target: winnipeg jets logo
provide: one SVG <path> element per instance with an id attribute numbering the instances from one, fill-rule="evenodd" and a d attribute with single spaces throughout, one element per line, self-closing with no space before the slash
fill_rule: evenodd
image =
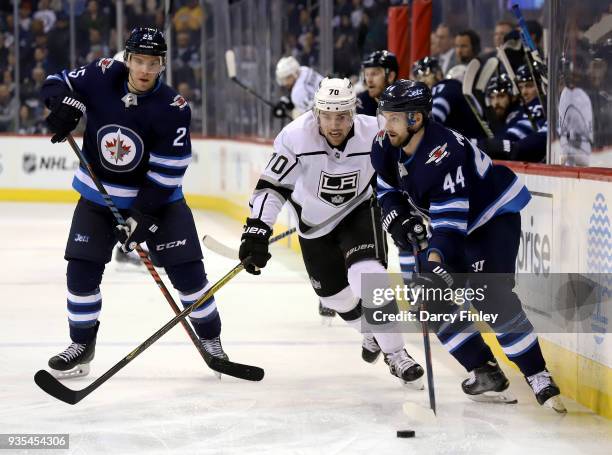
<path id="1" fill-rule="evenodd" d="M 97 134 L 100 159 L 102 166 L 109 170 L 117 172 L 128 172 L 137 167 L 142 158 L 144 149 L 142 140 L 139 135 L 129 128 L 119 125 L 106 125 L 99 130 Z"/>
<path id="2" fill-rule="evenodd" d="M 449 153 L 446 149 L 448 144 L 446 142 L 443 146 L 438 146 L 431 151 L 428 156 L 428 159 L 425 164 L 428 164 L 432 162 L 437 166 L 445 157 L 449 155 Z"/>
<path id="3" fill-rule="evenodd" d="M 188 104 L 184 97 L 180 95 L 176 95 L 173 100 L 173 102 L 169 105 L 171 106 L 175 106 L 179 108 L 181 110 L 188 106 Z"/>
<path id="4" fill-rule="evenodd" d="M 107 69 L 111 67 L 115 60 L 111 58 L 104 58 L 100 60 L 99 61 L 97 65 L 101 68 L 102 73 L 104 74 Z"/>

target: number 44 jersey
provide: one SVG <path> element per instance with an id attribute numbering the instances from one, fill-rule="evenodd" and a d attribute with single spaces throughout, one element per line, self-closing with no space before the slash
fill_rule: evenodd
<path id="1" fill-rule="evenodd" d="M 336 147 L 330 145 L 320 132 L 317 121 L 311 111 L 303 114 L 284 128 L 274 140 L 274 152 L 259 180 L 250 202 L 251 218 L 258 218 L 272 227 L 284 203 L 289 202 L 299 220 L 298 229 L 300 236 L 307 238 L 317 238 L 328 233 L 357 206 L 372 197 L 374 172 L 370 159 L 371 142 L 378 130 L 376 117 L 355 115 L 353 126 L 344 143 Z"/>
<path id="2" fill-rule="evenodd" d="M 383 210 L 383 217 L 394 210 L 398 212 L 417 211 L 428 220 L 431 233 L 429 248 L 440 253 L 445 263 L 463 265 L 465 237 L 495 217 L 505 213 L 517 213 L 529 202 L 531 195 L 512 170 L 505 166 L 493 164 L 490 158 L 462 135 L 431 120 L 426 126 L 424 134 L 414 154 L 408 157 L 401 148 L 392 146 L 384 131 L 380 131 L 373 142 L 372 151 L 372 162 L 377 174 L 377 196 Z"/>

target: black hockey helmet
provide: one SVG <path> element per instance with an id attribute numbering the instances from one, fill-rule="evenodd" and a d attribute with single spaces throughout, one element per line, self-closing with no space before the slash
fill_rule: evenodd
<path id="1" fill-rule="evenodd" d="M 507 94 L 512 97 L 513 93 L 513 85 L 507 73 L 503 73 L 498 76 L 493 76 L 489 81 L 486 87 L 485 93 L 487 97 L 489 97 L 494 94 Z"/>
<path id="2" fill-rule="evenodd" d="M 432 106 L 432 94 L 430 89 L 425 83 L 417 81 L 404 79 L 400 79 L 385 89 L 381 95 L 378 108 L 379 112 L 421 112 L 426 119 L 431 112 Z"/>
<path id="3" fill-rule="evenodd" d="M 438 58 L 428 56 L 416 61 L 413 65 L 412 70 L 413 74 L 417 77 L 421 76 L 425 76 L 433 73 L 434 74 L 439 71 L 442 71 Z"/>
<path id="4" fill-rule="evenodd" d="M 376 67 L 380 67 L 384 68 L 387 74 L 391 71 L 395 72 L 397 76 L 399 69 L 398 61 L 395 54 L 391 52 L 386 50 L 380 51 L 375 51 L 370 54 L 367 58 L 362 61 L 362 68 Z"/>
<path id="5" fill-rule="evenodd" d="M 533 79 L 530 71 L 528 66 L 526 65 L 522 65 L 517 69 L 516 74 L 516 81 L 519 82 L 528 82 L 533 81 Z"/>
<path id="6" fill-rule="evenodd" d="M 126 53 L 142 54 L 149 55 L 158 56 L 165 58 L 167 50 L 167 47 L 164 35 L 161 31 L 155 28 L 143 27 L 139 27 L 134 29 L 133 29 L 125 44 L 125 49 Z"/>

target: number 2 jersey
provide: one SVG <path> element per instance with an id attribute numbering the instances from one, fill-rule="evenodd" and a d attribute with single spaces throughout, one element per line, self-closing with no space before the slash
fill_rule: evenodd
<path id="1" fill-rule="evenodd" d="M 495 165 L 488 156 L 460 134 L 433 121 L 429 121 L 421 141 L 413 155 L 409 157 L 400 148 L 392 146 L 385 132 L 379 132 L 373 143 L 371 156 L 373 165 L 377 173 L 377 195 L 384 216 L 395 209 L 398 213 L 407 211 L 418 212 L 428 220 L 430 229 L 429 250 L 438 251 L 446 264 L 463 267 L 465 237 L 493 218 L 504 213 L 517 213 L 529 202 L 531 195 L 511 169 L 501 165 Z"/>
<path id="2" fill-rule="evenodd" d="M 378 130 L 376 118 L 359 114 L 354 117 L 354 124 L 345 142 L 337 147 L 331 146 L 320 132 L 317 119 L 308 111 L 289 124 L 279 133 L 274 142 L 274 153 L 258 182 L 250 202 L 251 218 L 258 218 L 272 227 L 284 203 L 289 202 L 299 221 L 298 232 L 303 238 L 318 238 L 328 233 L 361 203 L 373 196 L 374 171 L 370 159 L 372 140 Z"/>
<path id="3" fill-rule="evenodd" d="M 182 187 L 183 176 L 191 159 L 191 147 L 189 130 L 191 115 L 187 102 L 170 87 L 158 80 L 152 90 L 142 95 L 133 94 L 127 89 L 128 71 L 123 63 L 109 58 L 102 58 L 78 69 L 48 76 L 42 88 L 42 95 L 48 107 L 75 91 L 85 104 L 87 121 L 83 139 L 82 151 L 97 177 L 103 184 L 118 208 L 130 208 L 136 203 L 139 210 L 151 213 L 163 205 L 183 198 Z M 85 199 L 104 206 L 103 199 L 85 169 L 80 166 L 76 171 L 72 185 Z"/>

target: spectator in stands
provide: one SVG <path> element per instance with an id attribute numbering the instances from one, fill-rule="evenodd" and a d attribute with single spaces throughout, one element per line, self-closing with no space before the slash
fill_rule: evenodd
<path id="1" fill-rule="evenodd" d="M 3 72 L 2 77 L 2 83 L 8 87 L 11 94 L 12 95 L 14 95 L 15 91 L 15 84 L 13 78 L 13 72 L 8 69 Z"/>
<path id="2" fill-rule="evenodd" d="M 515 25 L 511 22 L 506 20 L 501 20 L 496 23 L 493 36 L 493 44 L 495 48 L 502 46 L 504 42 L 504 37 L 513 30 L 515 29 Z"/>
<path id="3" fill-rule="evenodd" d="M 11 96 L 8 85 L 0 84 L 0 132 L 10 132 L 14 130 L 15 121 L 19 106 L 17 100 Z"/>
<path id="4" fill-rule="evenodd" d="M 201 99 L 197 96 L 195 92 L 190 85 L 186 82 L 182 82 L 177 85 L 177 90 L 180 95 L 188 102 L 191 110 L 191 131 L 197 133 L 201 132 L 202 124 L 202 110 Z"/>
<path id="5" fill-rule="evenodd" d="M 69 52 L 67 51 L 70 47 L 69 20 L 68 16 L 65 13 L 61 12 L 57 16 L 55 25 L 47 36 L 48 38 L 48 64 L 50 73 L 55 73 L 66 67 L 70 66 L 69 60 L 70 58 Z"/>
<path id="6" fill-rule="evenodd" d="M 378 4 L 370 9 L 370 13 L 363 15 L 368 17 L 367 31 L 364 39 L 363 52 L 368 54 L 376 50 L 386 49 L 387 45 L 387 30 L 386 15 L 387 11 L 386 6 Z"/>
<path id="7" fill-rule="evenodd" d="M 199 53 L 198 49 L 191 41 L 191 35 L 186 30 L 177 34 L 177 39 L 174 51 L 173 66 L 174 77 L 177 82 L 186 82 L 190 85 L 195 85 L 199 75 L 200 65 Z"/>
<path id="8" fill-rule="evenodd" d="M 455 48 L 456 64 L 468 64 L 473 59 L 477 57 L 480 52 L 480 38 L 476 32 L 470 29 L 459 32 L 455 38 Z"/>
<path id="9" fill-rule="evenodd" d="M 97 29 L 89 29 L 89 50 L 86 56 L 86 61 L 90 62 L 103 57 L 111 55 L 109 47 L 106 43 L 102 41 L 102 37 L 100 31 Z"/>
<path id="10" fill-rule="evenodd" d="M 34 67 L 31 72 L 31 74 L 20 87 L 20 94 L 22 103 L 27 105 L 32 112 L 32 115 L 37 116 L 42 116 L 43 105 L 40 99 L 40 91 L 46 77 L 46 74 L 43 68 L 39 67 Z"/>
<path id="11" fill-rule="evenodd" d="M 34 52 L 34 61 L 32 67 L 40 67 L 44 69 L 47 74 L 49 73 L 49 66 L 47 58 L 47 49 L 39 47 L 37 47 Z"/>
<path id="12" fill-rule="evenodd" d="M 38 5 L 37 11 L 34 13 L 33 18 L 39 20 L 43 23 L 44 34 L 49 33 L 56 21 L 56 14 L 54 10 L 50 8 L 50 0 L 39 0 Z"/>
<path id="13" fill-rule="evenodd" d="M 89 29 L 97 29 L 100 33 L 104 41 L 108 40 L 110 29 L 109 17 L 100 11 L 98 1 L 94 0 L 90 0 L 87 4 L 87 9 L 77 20 L 77 28 L 81 46 L 81 54 L 86 55 L 89 48 Z"/>
<path id="14" fill-rule="evenodd" d="M 542 47 L 543 29 L 541 24 L 536 20 L 527 20 L 526 22 L 527 28 L 536 47 L 542 52 Z"/>
<path id="15" fill-rule="evenodd" d="M 199 30 L 200 26 L 204 19 L 204 11 L 200 8 L 198 0 L 189 0 L 186 4 L 177 10 L 173 19 L 173 23 L 176 32 L 193 32 Z"/>
<path id="16" fill-rule="evenodd" d="M 457 64 L 457 60 L 455 54 L 455 50 L 453 45 L 454 41 L 450 28 L 447 24 L 440 23 L 436 29 L 435 33 L 437 40 L 438 54 L 431 54 L 437 57 L 444 75 L 449 71 L 448 70 Z"/>
<path id="17" fill-rule="evenodd" d="M 361 0 L 352 0 L 352 11 L 350 14 L 351 22 L 353 29 L 357 30 L 361 23 L 364 12 L 361 4 Z"/>
<path id="18" fill-rule="evenodd" d="M 299 59 L 298 59 L 301 65 L 311 67 L 317 66 L 319 58 L 319 53 L 314 41 L 314 37 L 312 32 L 307 32 L 300 37 L 299 48 L 300 50 Z"/>

